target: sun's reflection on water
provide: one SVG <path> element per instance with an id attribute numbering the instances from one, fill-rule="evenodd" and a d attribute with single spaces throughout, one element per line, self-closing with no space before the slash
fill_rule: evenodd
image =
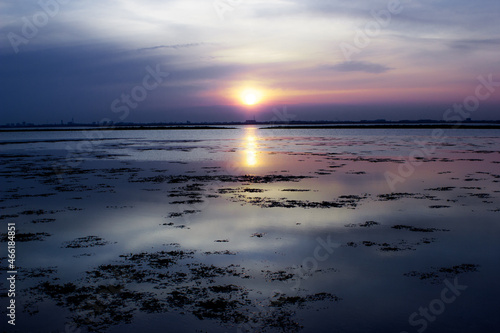
<path id="1" fill-rule="evenodd" d="M 244 152 L 245 154 L 245 158 L 244 165 L 247 167 L 256 167 L 259 163 L 257 155 L 258 151 L 258 147 L 256 133 L 257 128 L 253 127 L 246 127 L 245 130 L 244 144 L 245 148 Z"/>

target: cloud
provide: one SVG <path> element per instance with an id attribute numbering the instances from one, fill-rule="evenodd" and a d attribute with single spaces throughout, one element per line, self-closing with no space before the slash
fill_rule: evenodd
<path id="1" fill-rule="evenodd" d="M 347 61 L 331 66 L 327 67 L 336 71 L 343 72 L 362 72 L 378 74 L 386 72 L 392 69 L 392 68 L 382 65 L 368 62 L 358 61 Z"/>
<path id="2" fill-rule="evenodd" d="M 343 41 L 356 46 L 367 23 L 375 21 L 371 10 L 378 12 L 387 8 L 388 0 L 288 0 L 266 1 L 259 0 L 227 1 L 232 7 L 221 21 L 213 7 L 213 1 L 191 0 L 97 1 L 70 1 L 60 7 L 59 12 L 22 44 L 16 54 L 7 36 L 11 32 L 23 37 L 27 20 L 33 23 L 33 17 L 42 10 L 38 0 L 4 0 L 0 5 L 0 121 L 50 121 L 69 118 L 95 120 L 110 116 L 109 103 L 143 81 L 146 67 L 160 65 L 171 74 L 162 86 L 148 94 L 148 98 L 131 114 L 131 118 L 153 119 L 158 113 L 168 118 L 176 115 L 171 109 L 224 104 L 231 100 L 230 91 L 239 89 L 241 85 L 254 84 L 271 91 L 270 96 L 280 101 L 326 103 L 350 103 L 359 99 L 391 103 L 404 98 L 447 101 L 459 94 L 469 94 L 475 86 L 475 78 L 482 73 L 493 73 L 498 81 L 498 54 L 500 22 L 497 18 L 500 7 L 499 0 L 481 0 L 481 6 L 466 0 L 442 1 L 402 1 L 404 11 L 392 17 L 356 56 L 358 61 L 346 62 L 339 46 Z M 405 75 L 373 75 L 386 73 L 394 68 L 404 69 Z M 326 108 L 321 110 L 327 116 L 330 111 Z"/>
<path id="3" fill-rule="evenodd" d="M 160 49 L 165 48 L 170 48 L 177 49 L 184 48 L 188 48 L 206 45 L 209 43 L 205 43 L 201 42 L 202 43 L 191 43 L 183 44 L 163 45 L 159 45 L 151 47 L 141 48 L 137 50 L 140 51 L 144 51 Z"/>
<path id="4" fill-rule="evenodd" d="M 466 39 L 451 41 L 449 44 L 451 48 L 464 50 L 481 49 L 487 47 L 493 47 L 498 48 L 500 45 L 500 38 L 493 38 L 489 39 Z"/>

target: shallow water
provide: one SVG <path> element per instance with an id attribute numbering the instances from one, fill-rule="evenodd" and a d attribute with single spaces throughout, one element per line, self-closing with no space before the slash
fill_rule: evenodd
<path id="1" fill-rule="evenodd" d="M 498 281 L 500 192 L 500 130 L 456 130 L 342 129 L 259 129 L 255 125 L 225 130 L 205 130 L 0 133 L 3 234 L 7 233 L 7 223 L 17 223 L 16 261 L 18 266 L 16 327 L 19 332 L 87 332 L 128 332 L 143 331 L 208 332 L 447 332 L 495 331 L 499 324 L 496 314 L 499 292 Z M 2 267 L 7 267 L 7 242 L 2 245 Z M 2 295 L 8 289 L 2 278 Z"/>

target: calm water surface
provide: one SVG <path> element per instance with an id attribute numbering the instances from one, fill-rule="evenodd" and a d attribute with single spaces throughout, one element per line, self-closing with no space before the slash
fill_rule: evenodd
<path id="1" fill-rule="evenodd" d="M 284 130 L 245 126 L 224 130 L 30 132 L 0 133 L 2 246 L 1 265 L 7 268 L 7 223 L 16 223 L 17 306 L 16 325 L 17 332 L 264 332 L 496 332 L 499 326 L 498 309 L 500 186 L 500 130 L 446 130 L 432 134 L 432 130 L 332 129 Z M 1 280 L 3 306 L 8 305 L 6 278 Z M 12 332 L 4 316 L 1 327 Z"/>

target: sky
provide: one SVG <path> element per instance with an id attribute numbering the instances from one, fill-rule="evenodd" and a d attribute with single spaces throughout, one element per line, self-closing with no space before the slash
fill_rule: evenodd
<path id="1" fill-rule="evenodd" d="M 290 120 L 433 119 L 500 119 L 500 0 L 424 0 L 149 0 L 80 1 L 75 0 L 0 0 L 0 124 L 26 121 L 39 123 L 120 121 L 129 122 L 241 121 L 253 117 L 260 121 Z"/>

